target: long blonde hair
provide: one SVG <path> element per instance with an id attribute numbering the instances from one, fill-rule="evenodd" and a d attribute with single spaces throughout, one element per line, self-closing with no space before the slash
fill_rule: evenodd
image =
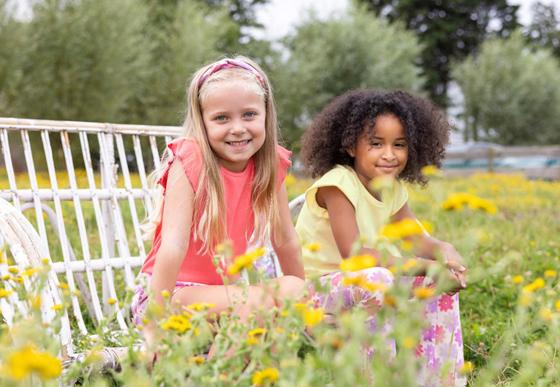
<path id="1" fill-rule="evenodd" d="M 204 165 L 195 191 L 193 219 L 199 219 L 198 223 L 193 224 L 194 239 L 203 241 L 202 253 L 207 253 L 213 250 L 216 244 L 223 242 L 227 237 L 224 195 L 224 191 L 217 157 L 211 149 L 202 117 L 202 101 L 221 82 L 235 80 L 246 81 L 251 86 L 256 86 L 255 90 L 264 97 L 266 113 L 264 143 L 254 156 L 255 173 L 251 197 L 254 214 L 254 232 L 251 237 L 252 241 L 263 241 L 271 237 L 271 225 L 279 225 L 278 206 L 276 192 L 276 172 L 278 157 L 277 150 L 278 140 L 277 115 L 271 86 L 267 76 L 255 62 L 243 56 L 237 56 L 234 60 L 244 62 L 255 69 L 257 73 L 238 67 L 228 68 L 206 75 L 207 71 L 218 62 L 206 65 L 194 74 L 187 92 L 186 118 L 183 124 L 185 138 L 194 139 L 199 145 Z M 163 206 L 163 192 L 160 188 L 156 199 L 153 213 L 143 225 L 144 238 L 153 238 L 155 230 L 161 221 Z M 152 182 L 159 180 L 173 155 L 167 148 L 162 157 L 161 167 L 151 174 Z"/>

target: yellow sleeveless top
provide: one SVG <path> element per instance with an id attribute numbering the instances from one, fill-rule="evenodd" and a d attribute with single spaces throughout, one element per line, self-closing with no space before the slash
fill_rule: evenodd
<path id="1" fill-rule="evenodd" d="M 306 276 L 311 277 L 319 276 L 339 270 L 339 265 L 342 259 L 333 236 L 327 210 L 319 206 L 316 200 L 316 192 L 320 187 L 333 186 L 338 188 L 348 199 L 354 207 L 361 241 L 365 247 L 373 247 L 378 237 L 379 232 L 382 226 L 389 222 L 391 216 L 398 212 L 408 200 L 408 193 L 402 182 L 398 181 L 393 186 L 393 191 L 383 202 L 375 198 L 360 181 L 352 167 L 337 165 L 314 183 L 305 193 L 305 201 L 298 218 L 296 225 L 296 230 L 303 245 L 311 243 L 318 243 L 320 247 L 319 251 L 312 252 L 304 248 L 302 254 Z"/>

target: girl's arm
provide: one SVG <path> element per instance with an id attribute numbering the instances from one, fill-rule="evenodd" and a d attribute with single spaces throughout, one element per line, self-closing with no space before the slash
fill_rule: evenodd
<path id="1" fill-rule="evenodd" d="M 281 268 L 284 275 L 293 275 L 298 277 L 304 279 L 304 270 L 300 259 L 301 253 L 301 246 L 299 240 L 294 228 L 288 204 L 288 195 L 284 183 L 278 193 L 278 202 L 280 222 L 277 229 L 272 229 L 272 243 L 275 251 L 278 257 Z"/>
<path id="2" fill-rule="evenodd" d="M 427 234 L 423 234 L 419 236 L 415 236 L 414 252 L 417 256 L 433 260 L 437 259 L 437 254 L 441 254 L 445 265 L 455 273 L 462 287 L 466 287 L 465 273 L 467 269 L 463 264 L 463 261 L 461 256 L 452 244 L 437 239 Z M 406 202 L 405 205 L 392 217 L 392 221 L 399 221 L 405 219 L 411 219 L 418 221 L 414 214 Z"/>
<path id="3" fill-rule="evenodd" d="M 349 257 L 352 253 L 352 246 L 359 236 L 359 229 L 356 220 L 355 210 L 348 198 L 337 188 L 333 186 L 319 188 L 316 194 L 317 203 L 328 211 L 331 229 L 340 254 L 344 258 Z M 417 258 L 418 265 L 415 269 L 414 275 L 424 275 L 430 266 L 435 263 L 432 259 Z M 466 285 L 461 273 L 456 274 L 452 272 L 451 279 L 459 283 L 459 287 L 465 287 Z M 362 254 L 370 254 L 379 258 L 379 252 L 371 248 L 362 248 L 359 253 Z M 388 262 L 383 263 L 386 267 L 394 264 L 395 257 L 390 257 Z M 411 212 L 405 203 L 406 210 L 401 209 L 396 215 L 403 216 L 407 211 Z"/>
<path id="4" fill-rule="evenodd" d="M 464 271 L 464 266 L 462 266 L 462 258 L 452 244 L 437 239 L 427 234 L 423 234 L 414 238 L 419 243 L 415 243 L 415 254 L 422 257 L 434 260 L 437 254 L 441 253 L 445 263 L 449 263 L 456 270 L 463 268 L 459 271 Z M 411 219 L 418 221 L 416 217 L 406 202 L 405 205 L 392 217 L 392 221 L 400 221 L 404 219 Z"/>
<path id="5" fill-rule="evenodd" d="M 161 243 L 155 261 L 151 278 L 151 289 L 158 303 L 163 303 L 162 291 L 167 290 L 172 295 L 180 267 L 187 251 L 191 229 L 193 210 L 194 193 L 179 160 L 175 160 L 170 168 L 162 216 Z"/>

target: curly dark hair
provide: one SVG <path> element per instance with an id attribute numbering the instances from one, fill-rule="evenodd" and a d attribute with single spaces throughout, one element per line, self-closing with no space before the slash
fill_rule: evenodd
<path id="1" fill-rule="evenodd" d="M 433 165 L 440 167 L 445 153 L 445 146 L 449 140 L 450 124 L 443 112 L 428 100 L 401 90 L 391 91 L 364 89 L 350 91 L 335 98 L 317 115 L 303 136 L 301 157 L 307 170 L 315 177 L 322 175 L 331 169 L 337 164 L 354 166 L 354 159 L 346 151 L 355 147 L 364 130 L 370 131 L 375 125 L 377 116 L 389 113 L 398 117 L 405 130 L 408 147 L 408 159 L 405 168 L 397 178 L 413 183 L 424 185 L 427 181 L 420 171 L 424 166 Z"/>

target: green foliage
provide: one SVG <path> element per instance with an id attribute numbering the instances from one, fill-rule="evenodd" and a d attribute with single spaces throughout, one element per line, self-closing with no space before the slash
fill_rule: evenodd
<path id="1" fill-rule="evenodd" d="M 35 4 L 33 8 L 34 18 L 28 23 L 23 23 L 17 27 L 25 34 L 17 36 L 20 42 L 16 60 L 19 66 L 4 73 L 13 92 L 9 96 L 9 113 L 20 116 L 39 118 L 117 121 L 121 119 L 120 113 L 130 98 L 140 90 L 148 57 L 147 44 L 141 32 L 146 21 L 146 10 L 133 0 L 117 2 L 106 0 L 93 0 L 73 1 L 49 0 Z"/>
<path id="2" fill-rule="evenodd" d="M 151 8 L 150 19 L 146 28 L 152 48 L 149 65 L 149 74 L 142 94 L 137 97 L 136 102 L 131 108 L 132 121 L 143 123 L 176 125 L 180 124 L 185 108 L 186 88 L 193 73 L 206 63 L 218 58 L 219 54 L 217 47 L 222 37 L 232 26 L 226 13 L 222 11 L 212 11 L 198 1 L 180 1 L 175 5 L 158 5 Z"/>
<path id="3" fill-rule="evenodd" d="M 478 55 L 470 57 L 463 62 L 454 66 L 453 75 L 459 84 L 464 95 L 465 103 L 464 113 L 468 136 L 476 140 L 480 137 L 488 140 L 508 145 L 521 144 L 547 144 L 560 142 L 560 111 L 555 107 L 560 106 L 560 65 L 548 50 L 541 49 L 533 50 L 526 46 L 524 39 L 520 32 L 516 32 L 507 40 L 491 40 L 484 43 Z"/>
<path id="4" fill-rule="evenodd" d="M 290 57 L 277 66 L 272 75 L 277 91 L 276 95 L 283 134 L 292 146 L 296 146 L 302 130 L 312 117 L 332 98 L 350 89 L 368 87 L 418 89 L 422 86 L 422 80 L 419 76 L 415 61 L 421 50 L 413 34 L 404 30 L 400 25 L 391 25 L 387 22 L 363 13 L 361 9 L 356 9 L 349 15 L 322 21 L 310 14 L 308 20 L 299 26 L 294 34 L 286 39 L 285 43 L 289 49 Z"/>
<path id="5" fill-rule="evenodd" d="M 507 36 L 518 26 L 516 13 L 519 6 L 510 4 L 505 0 L 456 0 L 452 1 L 430 0 L 361 0 L 356 2 L 366 5 L 377 14 L 387 17 L 391 21 L 401 21 L 405 23 L 407 28 L 415 32 L 424 47 L 421 56 L 421 63 L 426 80 L 426 88 L 433 100 L 443 106 L 447 106 L 447 86 L 450 79 L 450 65 L 452 61 L 460 59 L 471 53 L 490 35 Z"/>

